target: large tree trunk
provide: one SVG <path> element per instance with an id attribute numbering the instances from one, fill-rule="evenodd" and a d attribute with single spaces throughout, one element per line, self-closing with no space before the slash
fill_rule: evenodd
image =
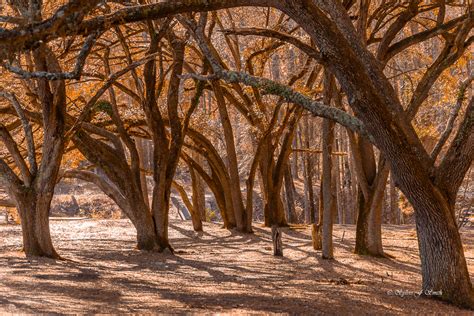
<path id="1" fill-rule="evenodd" d="M 168 186 L 167 180 L 170 180 L 165 178 L 164 171 L 156 181 L 155 179 L 155 186 L 153 190 L 153 197 L 152 208 L 155 226 L 157 237 L 157 243 L 160 251 L 168 249 L 173 253 L 173 249 L 169 243 L 168 234 L 169 214 L 169 210 L 171 187 L 171 181 Z"/>
<path id="2" fill-rule="evenodd" d="M 275 151 L 275 146 L 268 146 L 273 149 L 268 153 L 266 153 L 266 161 L 269 162 L 266 177 L 269 190 L 268 195 L 269 200 L 268 203 L 269 210 L 267 212 L 270 216 L 269 221 L 271 225 L 288 226 L 285 216 L 283 204 L 280 193 L 282 189 L 285 172 L 287 170 L 289 158 L 291 153 L 291 147 L 294 137 L 295 130 L 302 113 L 302 109 L 296 109 L 295 111 L 291 110 L 286 113 L 284 120 L 286 123 L 288 129 L 283 139 L 276 163 L 275 162 L 271 153 Z"/>
<path id="3" fill-rule="evenodd" d="M 108 146 L 99 141 L 94 139 L 89 135 L 79 131 L 73 139 L 75 145 L 88 160 L 100 168 L 106 176 L 101 176 L 87 171 L 69 170 L 62 176 L 76 178 L 93 183 L 99 187 L 104 193 L 114 201 L 131 221 L 137 232 L 137 248 L 141 250 L 153 250 L 156 245 L 156 235 L 152 218 L 150 208 L 146 203 L 146 196 L 142 191 L 142 184 L 139 170 L 136 170 L 136 175 L 129 166 L 124 155 L 123 151 L 119 153 L 110 150 Z"/>
<path id="4" fill-rule="evenodd" d="M 384 166 L 385 162 L 383 162 L 382 165 L 379 165 L 379 173 L 377 177 L 374 190 L 373 195 L 369 217 L 368 236 L 368 246 L 369 254 L 376 256 L 385 256 L 383 249 L 382 242 L 382 214 L 385 190 L 388 176 L 389 172 L 388 168 Z"/>
<path id="5" fill-rule="evenodd" d="M 353 155 L 359 179 L 359 186 L 357 200 L 357 220 L 355 254 L 378 256 L 376 257 L 384 256 L 382 244 L 381 228 L 382 222 L 382 207 L 384 195 L 384 190 L 388 173 L 388 169 L 385 165 L 385 161 L 380 159 L 378 173 L 375 161 L 375 154 L 372 145 L 366 140 L 362 138 L 355 139 L 352 134 L 348 134 L 351 140 L 351 147 L 353 151 Z M 362 188 L 365 184 L 365 195 Z"/>
<path id="6" fill-rule="evenodd" d="M 280 191 L 273 187 L 269 190 L 268 195 L 268 200 L 265 204 L 265 227 L 271 227 L 275 225 L 282 227 L 288 226 L 285 216 L 284 210 L 284 206 L 282 201 Z"/>
<path id="7" fill-rule="evenodd" d="M 410 197 L 415 210 L 417 232 L 421 262 L 423 281 L 423 288 L 424 294 L 430 295 L 430 291 L 440 291 L 441 297 L 457 305 L 474 308 L 474 300 L 473 291 L 469 276 L 461 240 L 454 217 L 454 210 L 449 207 L 449 203 L 437 192 L 435 188 L 431 189 L 429 196 L 425 196 L 428 190 L 426 187 L 421 189 L 413 187 L 406 192 Z"/>
<path id="8" fill-rule="evenodd" d="M 133 222 L 137 232 L 137 248 L 140 250 L 145 250 L 149 251 L 154 249 L 156 244 L 156 234 L 152 216 L 148 208 L 142 209 L 147 206 L 143 203 L 139 204 L 132 204 L 134 209 L 130 210 L 137 216 Z"/>
<path id="9" fill-rule="evenodd" d="M 65 83 L 62 79 L 51 83 L 44 79 L 38 79 L 37 84 L 37 89 L 42 106 L 43 114 L 43 153 L 41 163 L 35 178 L 29 187 L 23 187 L 10 192 L 15 198 L 22 224 L 24 244 L 24 250 L 27 257 L 34 256 L 41 256 L 58 259 L 59 257 L 53 246 L 50 234 L 49 221 L 49 212 L 54 191 L 64 150 L 65 109 L 66 99 Z M 40 71 L 62 71 L 54 55 L 45 44 L 41 44 L 33 53 L 36 68 Z"/>
<path id="10" fill-rule="evenodd" d="M 385 256 L 383 251 L 381 230 L 382 220 L 382 210 L 384 194 L 384 191 L 380 192 L 379 190 L 369 193 L 371 194 L 369 200 L 366 200 L 361 190 L 359 188 L 357 200 L 358 216 L 356 230 L 356 237 L 355 254 L 366 255 L 381 257 Z"/>
<path id="11" fill-rule="evenodd" d="M 20 216 L 23 236 L 23 248 L 27 257 L 31 257 L 35 256 L 42 257 L 47 257 L 56 259 L 60 258 L 53 246 L 50 233 L 49 220 L 49 211 L 52 194 L 41 196 L 32 190 L 28 190 L 15 198 L 17 208 Z"/>
<path id="12" fill-rule="evenodd" d="M 366 229 L 365 233 L 358 229 L 358 231 L 361 235 L 356 237 L 358 247 L 356 247 L 356 253 L 379 257 L 383 257 L 385 256 L 382 243 L 382 215 L 385 189 L 389 172 L 388 168 L 385 164 L 385 160 L 381 158 L 379 165 L 379 170 L 372 185 L 369 188 L 369 199 L 361 211 L 365 212 L 369 211 L 360 220 L 366 222 L 360 225 L 362 225 L 361 229 Z"/>
<path id="13" fill-rule="evenodd" d="M 432 163 L 410 123 L 405 117 L 400 103 L 377 61 L 363 46 L 359 41 L 353 39 L 355 34 L 348 16 L 337 13 L 343 10 L 339 1 L 319 2 L 330 13 L 331 19 L 312 4 L 308 9 L 299 2 L 285 2 L 284 11 L 297 21 L 307 31 L 327 60 L 328 69 L 337 77 L 348 97 L 351 107 L 356 115 L 362 120 L 378 147 L 389 161 L 399 187 L 415 208 L 423 279 L 423 290 L 442 290 L 444 299 L 459 305 L 474 307 L 474 297 L 460 238 L 447 199 L 443 198 L 441 189 L 435 187 L 430 177 L 429 167 Z M 445 175 L 437 176 L 447 179 L 452 178 Z M 465 167 L 456 161 L 458 167 Z"/>

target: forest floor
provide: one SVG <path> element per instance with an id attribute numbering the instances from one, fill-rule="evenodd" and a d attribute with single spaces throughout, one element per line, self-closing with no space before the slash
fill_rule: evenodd
<path id="1" fill-rule="evenodd" d="M 62 220 L 51 221 L 52 234 L 57 250 L 67 260 L 59 261 L 45 259 L 27 260 L 21 252 L 21 234 L 19 226 L 0 226 L 0 313 L 154 313 L 158 312 L 177 313 L 239 313 L 342 314 L 468 314 L 468 312 L 438 301 L 418 297 L 421 281 L 416 236 L 413 226 L 385 226 L 383 240 L 386 250 L 394 259 L 370 258 L 353 254 L 354 238 L 354 226 L 336 225 L 334 234 L 335 244 L 335 261 L 322 260 L 320 254 L 312 251 L 309 226 L 286 229 L 284 235 L 284 258 L 272 256 L 270 231 L 257 224 L 254 235 L 241 235 L 221 228 L 218 224 L 206 223 L 202 234 L 193 233 L 190 222 L 174 220 L 170 223 L 171 242 L 176 249 L 176 255 L 135 251 L 134 230 L 128 220 Z M 470 272 L 474 274 L 474 231 L 467 229 L 462 232 Z"/>

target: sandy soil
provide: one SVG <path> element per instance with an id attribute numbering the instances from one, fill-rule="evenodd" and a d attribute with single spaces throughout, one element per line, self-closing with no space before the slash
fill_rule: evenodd
<path id="1" fill-rule="evenodd" d="M 27 260 L 19 250 L 22 244 L 19 226 L 0 226 L 0 313 L 141 313 L 170 312 L 175 313 L 194 312 L 243 313 L 338 314 L 404 314 L 409 313 L 468 314 L 468 312 L 437 301 L 416 297 L 421 283 L 416 237 L 413 226 L 384 227 L 384 247 L 395 259 L 377 259 L 358 256 L 351 253 L 354 242 L 354 226 L 335 226 L 336 261 L 325 261 L 311 249 L 310 232 L 306 227 L 284 231 L 284 258 L 272 257 L 269 231 L 257 225 L 255 236 L 242 235 L 222 229 L 216 224 L 206 224 L 203 235 L 192 232 L 190 222 L 172 221 L 170 229 L 171 240 L 177 251 L 177 255 L 140 252 L 134 249 L 134 229 L 127 220 L 61 220 L 51 222 L 53 238 L 58 250 L 67 261 L 39 260 Z M 470 272 L 474 272 L 474 232 L 466 230 L 463 234 Z"/>

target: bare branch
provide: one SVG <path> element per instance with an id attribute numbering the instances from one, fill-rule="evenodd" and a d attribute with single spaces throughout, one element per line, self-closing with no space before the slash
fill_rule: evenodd
<path id="1" fill-rule="evenodd" d="M 77 58 L 76 64 L 74 70 L 71 72 L 65 72 L 53 73 L 41 71 L 35 72 L 29 72 L 24 70 L 19 67 L 16 67 L 7 63 L 3 63 L 3 67 L 12 72 L 20 76 L 24 79 L 43 78 L 49 80 L 80 80 L 86 60 L 95 42 L 98 38 L 102 32 L 96 32 L 89 35 L 85 41 L 81 50 Z"/>
<path id="2" fill-rule="evenodd" d="M 259 36 L 275 38 L 292 45 L 298 48 L 312 58 L 318 62 L 323 64 L 323 60 L 321 55 L 318 50 L 304 43 L 298 39 L 288 34 L 274 30 L 257 28 L 241 28 L 237 29 L 228 29 L 220 31 L 225 34 L 229 34 L 247 36 Z"/>
<path id="3" fill-rule="evenodd" d="M 468 18 L 473 19 L 468 15 L 464 15 L 457 18 L 451 20 L 445 23 L 428 30 L 420 32 L 414 35 L 405 38 L 391 45 L 387 50 L 384 56 L 384 60 L 389 60 L 397 54 L 411 46 L 434 37 L 445 33 L 464 22 Z"/>
<path id="4" fill-rule="evenodd" d="M 457 118 L 465 98 L 465 94 L 468 87 L 474 79 L 474 76 L 472 76 L 462 83 L 459 92 L 456 105 L 452 110 L 450 117 L 446 125 L 446 127 L 441 136 L 438 142 L 434 148 L 431 153 L 431 158 L 435 161 L 452 132 L 456 118 Z"/>
<path id="5" fill-rule="evenodd" d="M 65 138 L 71 137 L 77 130 L 79 125 L 88 117 L 90 112 L 100 98 L 114 83 L 117 80 L 122 76 L 133 69 L 140 66 L 156 57 L 159 53 L 147 55 L 144 59 L 135 62 L 129 65 L 125 68 L 115 73 L 110 75 L 108 79 L 104 84 L 88 102 L 85 106 L 81 114 L 73 125 L 70 129 L 66 134 Z"/>

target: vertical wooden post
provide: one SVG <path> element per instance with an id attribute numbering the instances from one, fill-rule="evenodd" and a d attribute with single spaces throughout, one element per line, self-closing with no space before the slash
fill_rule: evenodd
<path id="1" fill-rule="evenodd" d="M 277 225 L 273 225 L 272 228 L 272 234 L 273 248 L 273 252 L 274 256 L 283 256 L 283 251 L 282 234 L 281 230 Z"/>

